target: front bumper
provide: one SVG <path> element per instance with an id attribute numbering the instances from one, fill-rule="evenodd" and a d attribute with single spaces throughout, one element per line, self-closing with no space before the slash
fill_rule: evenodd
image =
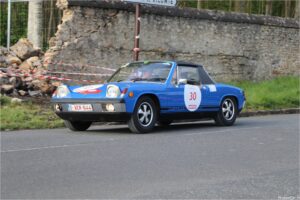
<path id="1" fill-rule="evenodd" d="M 104 122 L 122 122 L 130 120 L 130 114 L 126 112 L 126 108 L 125 104 L 123 100 L 113 99 L 102 100 L 88 99 L 52 99 L 51 102 L 53 108 L 56 114 L 61 118 L 65 120 L 74 121 L 81 121 Z M 83 105 L 90 104 L 92 107 L 92 111 L 70 111 L 69 106 L 75 104 L 85 104 Z M 114 111 L 109 111 L 106 107 L 107 104 L 110 104 L 114 106 Z"/>

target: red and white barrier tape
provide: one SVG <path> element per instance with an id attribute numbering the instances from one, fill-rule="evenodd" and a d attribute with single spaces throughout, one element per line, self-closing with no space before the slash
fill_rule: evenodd
<path id="1" fill-rule="evenodd" d="M 35 74 L 38 73 L 33 71 L 35 70 L 30 70 L 28 73 L 27 70 L 17 69 L 13 69 L 11 74 L 11 72 L 6 73 L 2 72 L 0 72 L 0 74 L 5 75 L 12 77 L 30 77 L 34 78 L 45 79 L 63 81 L 83 82 L 92 83 L 98 83 L 102 81 L 96 81 L 85 79 L 77 80 L 79 79 L 74 80 L 74 79 L 62 77 L 53 76 L 46 75 L 49 74 L 61 74 L 62 76 L 65 74 L 69 75 L 90 76 L 97 76 L 104 77 L 111 76 L 111 74 L 88 73 L 72 72 L 52 71 L 46 71 L 41 74 Z M 65 63 L 61 61 L 57 62 L 52 62 L 46 61 L 43 63 L 57 66 L 62 65 L 62 66 L 75 67 L 79 67 L 84 68 L 88 67 L 111 71 L 112 73 L 116 71 L 115 69 L 114 69 L 103 67 L 92 65 L 85 65 L 75 64 Z"/>
<path id="2" fill-rule="evenodd" d="M 42 74 L 44 75 L 40 75 L 26 74 L 16 73 L 0 73 L 0 74 L 5 75 L 12 77 L 29 77 L 41 79 L 55 80 L 60 81 L 68 81 L 79 82 L 96 83 L 103 82 L 101 81 L 96 81 L 84 79 L 80 80 L 76 80 L 68 78 L 63 77 L 51 76 Z"/>
<path id="3" fill-rule="evenodd" d="M 55 74 L 66 74 L 75 75 L 90 76 L 111 76 L 111 74 L 107 74 L 91 73 L 85 73 L 69 72 L 62 72 L 58 71 L 58 72 L 53 71 L 49 71 L 46 73 Z"/>
<path id="4" fill-rule="evenodd" d="M 40 78 L 43 79 L 55 80 L 60 81 L 73 81 L 74 83 L 74 80 L 69 78 L 58 77 L 52 76 L 41 75 Z M 98 83 L 102 81 L 95 81 L 84 79 L 81 80 L 76 80 L 75 83 L 76 81 L 79 82 L 77 81 L 81 82 L 94 83 Z"/>
<path id="5" fill-rule="evenodd" d="M 110 71 L 114 72 L 117 70 L 115 69 L 104 67 L 93 65 L 85 65 L 77 64 L 65 63 L 61 61 L 56 62 L 50 61 L 46 61 L 43 63 L 47 64 L 59 66 L 59 65 L 63 66 L 74 67 L 78 66 L 76 67 L 83 67 L 81 68 L 89 67 L 97 69 L 101 69 Z"/>

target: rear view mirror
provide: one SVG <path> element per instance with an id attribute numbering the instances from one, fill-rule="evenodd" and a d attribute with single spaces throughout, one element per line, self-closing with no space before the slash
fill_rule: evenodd
<path id="1" fill-rule="evenodd" d="M 182 85 L 187 84 L 187 79 L 179 79 L 178 84 L 178 85 Z"/>

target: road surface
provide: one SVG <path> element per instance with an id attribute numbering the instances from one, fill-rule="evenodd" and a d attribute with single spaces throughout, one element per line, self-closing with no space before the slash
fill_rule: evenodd
<path id="1" fill-rule="evenodd" d="M 183 199 L 215 198 L 231 199 L 244 198 L 242 199 L 256 198 L 281 199 L 286 198 L 299 199 L 299 115 L 294 113 L 289 115 L 276 115 L 259 117 L 239 118 L 235 126 L 229 127 L 215 127 L 212 122 L 203 122 L 173 125 L 168 128 L 156 128 L 154 133 L 138 135 L 130 133 L 126 126 L 96 126 L 85 132 L 75 133 L 65 129 L 37 130 L 30 130 L 6 132 L 1 132 L 1 198 L 28 199 L 64 198 L 73 199 L 111 198 L 118 199 L 168 199 L 172 198 Z"/>

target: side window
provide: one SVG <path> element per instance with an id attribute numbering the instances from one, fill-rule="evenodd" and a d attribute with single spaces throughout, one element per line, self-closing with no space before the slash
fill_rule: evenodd
<path id="1" fill-rule="evenodd" d="M 200 79 L 202 84 L 214 84 L 214 82 L 207 73 L 202 66 L 199 68 L 200 75 Z"/>
<path id="2" fill-rule="evenodd" d="M 187 83 L 189 84 L 196 85 L 200 85 L 200 80 L 199 71 L 198 67 L 192 66 L 178 66 L 178 80 L 181 79 L 187 79 Z"/>

